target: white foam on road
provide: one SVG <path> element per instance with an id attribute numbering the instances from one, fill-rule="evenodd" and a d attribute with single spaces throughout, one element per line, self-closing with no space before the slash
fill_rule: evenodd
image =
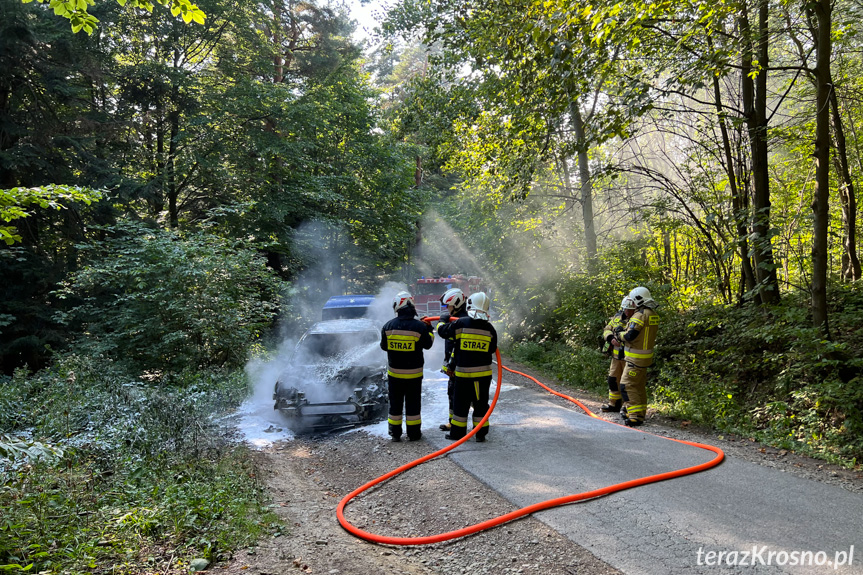
<path id="1" fill-rule="evenodd" d="M 272 398 L 275 380 L 274 376 L 271 381 L 257 379 L 254 393 L 241 404 L 236 413 L 237 419 L 236 427 L 242 436 L 243 440 L 256 449 L 263 449 L 270 446 L 277 441 L 294 439 L 294 434 L 287 425 L 283 415 L 273 408 L 276 401 Z"/>
<path id="2" fill-rule="evenodd" d="M 243 403 L 237 411 L 237 428 L 245 442 L 255 449 L 264 449 L 279 441 L 294 439 L 295 435 L 288 426 L 284 416 L 273 408 L 272 390 L 257 392 Z M 439 371 L 424 369 L 422 401 L 422 414 L 425 428 L 436 427 L 448 419 L 447 376 Z M 387 419 L 361 426 L 346 431 L 346 433 L 361 430 L 375 436 L 388 437 Z"/>
<path id="3" fill-rule="evenodd" d="M 286 419 L 281 413 L 274 409 L 273 388 L 278 371 L 272 363 L 261 362 L 249 368 L 249 372 L 256 384 L 254 394 L 239 407 L 236 416 L 237 421 L 236 426 L 246 444 L 256 449 L 264 449 L 279 441 L 293 440 L 295 436 Z M 423 431 L 437 430 L 439 425 L 447 421 L 449 412 L 447 389 L 448 377 L 439 370 L 442 363 L 442 341 L 436 338 L 436 342 L 425 358 L 425 366 L 422 387 L 422 407 Z M 361 430 L 378 437 L 388 438 L 387 419 L 363 425 L 344 431 L 347 433 Z M 504 382 L 502 393 L 515 387 Z M 493 382 L 491 394 L 495 393 L 495 383 Z"/>
<path id="4" fill-rule="evenodd" d="M 429 360 L 427 359 L 423 377 L 421 414 L 423 422 L 422 428 L 426 430 L 437 429 L 440 424 L 445 423 L 448 419 L 449 411 L 447 391 L 447 385 L 448 377 L 437 369 L 433 369 L 428 366 Z M 372 435 L 387 438 L 388 436 L 388 424 L 386 418 L 382 421 L 357 428 L 357 430 L 362 430 Z M 440 361 L 431 365 L 438 366 Z"/>

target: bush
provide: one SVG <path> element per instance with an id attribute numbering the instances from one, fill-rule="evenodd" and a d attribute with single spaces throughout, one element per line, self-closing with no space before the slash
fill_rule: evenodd
<path id="1" fill-rule="evenodd" d="M 81 323 L 86 336 L 83 342 L 91 353 L 136 365 L 139 369 L 175 371 L 215 366 L 239 366 L 245 362 L 248 348 L 272 322 L 279 310 L 279 295 L 284 287 L 267 268 L 263 259 L 249 246 L 201 232 L 184 235 L 128 223 L 106 229 L 110 237 L 87 247 L 90 263 L 67 279 L 60 294 L 73 302 L 75 308 L 59 316 L 67 323 Z"/>
<path id="2" fill-rule="evenodd" d="M 863 378 L 859 374 L 863 365 L 859 341 L 863 317 L 863 292 L 858 285 L 831 286 L 831 309 L 835 324 L 833 340 L 823 338 L 821 331 L 811 327 L 807 293 L 787 293 L 779 305 L 770 307 L 747 304 L 740 307 L 706 305 L 678 312 L 662 304 L 674 297 L 661 288 L 648 284 L 658 303 L 662 321 L 657 341 L 655 363 L 648 375 L 648 400 L 651 407 L 673 418 L 685 419 L 708 427 L 749 435 L 764 442 L 852 466 L 863 458 Z M 630 281 L 601 281 L 602 274 L 594 277 L 573 277 L 559 283 L 555 292 L 558 306 L 534 317 L 540 323 L 530 329 L 545 336 L 541 339 L 528 337 L 524 331 L 515 331 L 521 338 L 507 338 L 505 344 L 514 360 L 534 366 L 564 382 L 603 394 L 607 359 L 596 352 L 599 331 L 607 318 L 603 305 L 616 305 L 606 287 L 629 285 Z"/>
<path id="3" fill-rule="evenodd" d="M 574 349 L 564 343 L 552 343 L 518 342 L 506 347 L 506 352 L 514 361 L 535 367 L 544 373 L 567 384 L 583 389 L 599 392 L 606 390 L 606 378 L 609 362 L 608 357 L 602 354 L 597 350 L 580 347 Z"/>
<path id="4" fill-rule="evenodd" d="M 852 326 L 860 326 L 863 316 L 851 314 L 859 297 L 857 290 L 834 287 L 834 306 L 844 311 L 842 326 L 833 340 L 824 339 L 820 331 L 811 327 L 807 294 L 786 294 L 780 305 L 770 308 L 749 304 L 738 308 L 708 306 L 669 316 L 658 351 L 659 372 L 653 383 L 655 405 L 669 415 L 692 420 L 721 429 L 735 429 L 776 445 L 832 460 L 854 463 L 863 456 L 863 425 L 859 424 L 863 410 L 863 391 L 858 374 L 863 364 L 859 349 L 853 342 L 857 336 Z"/>
<path id="5" fill-rule="evenodd" d="M 573 349 L 584 347 L 592 349 L 597 346 L 603 327 L 607 321 L 619 308 L 622 298 L 638 285 L 647 285 L 657 302 L 663 303 L 667 289 L 652 280 L 660 277 L 658 271 L 645 266 L 635 243 L 621 242 L 615 247 L 604 252 L 596 263 L 594 272 L 590 275 L 579 274 L 571 270 L 563 270 L 559 275 L 542 282 L 523 288 L 507 309 L 504 317 L 507 327 L 507 331 L 514 341 L 563 342 Z"/>
<path id="6" fill-rule="evenodd" d="M 70 354 L 57 357 L 54 367 L 30 375 L 21 369 L 0 388 L 0 519 L 0 570 L 16 570 L 30 566 L 33 571 L 169 572 L 160 555 L 173 555 L 178 559 L 201 555 L 211 559 L 250 543 L 267 531 L 281 529 L 267 506 L 250 453 L 227 442 L 214 417 L 236 406 L 248 394 L 249 382 L 242 371 L 185 372 L 149 382 L 129 376 L 118 363 Z"/>

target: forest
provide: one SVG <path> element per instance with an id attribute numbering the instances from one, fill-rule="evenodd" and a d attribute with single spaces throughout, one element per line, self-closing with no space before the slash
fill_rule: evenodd
<path id="1" fill-rule="evenodd" d="M 632 287 L 648 286 L 663 317 L 648 383 L 650 412 L 859 469 L 863 455 L 863 303 L 856 190 L 863 171 L 863 6 L 854 0 L 579 1 L 399 0 L 378 12 L 379 27 L 363 38 L 347 4 L 289 0 L 0 0 L 0 509 L 0 571 L 144 573 L 163 554 L 185 567 L 194 556 L 217 562 L 260 537 L 281 535 L 247 450 L 223 437 L 217 420 L 250 394 L 249 361 L 275 358 L 278 347 L 319 317 L 321 303 L 336 293 L 376 293 L 387 281 L 409 285 L 417 276 L 462 273 L 486 277 L 504 354 L 576 388 L 604 396 L 608 358 L 599 351 L 602 328 Z"/>

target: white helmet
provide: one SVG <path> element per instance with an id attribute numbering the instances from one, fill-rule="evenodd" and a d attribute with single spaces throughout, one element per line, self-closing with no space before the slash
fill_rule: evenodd
<path id="1" fill-rule="evenodd" d="M 647 302 L 653 299 L 648 289 L 644 287 L 635 287 L 630 293 L 628 297 L 639 307 L 643 306 Z"/>
<path id="2" fill-rule="evenodd" d="M 620 309 L 625 310 L 636 309 L 637 307 L 635 303 L 631 297 L 628 295 L 623 298 L 621 302 Z"/>
<path id="3" fill-rule="evenodd" d="M 404 308 L 408 306 L 414 307 L 414 301 L 410 293 L 402 291 L 395 296 L 393 300 L 393 309 L 396 314 L 399 310 Z"/>
<path id="4" fill-rule="evenodd" d="M 448 290 L 441 296 L 440 301 L 444 306 L 452 306 L 453 309 L 459 309 L 465 304 L 465 296 L 463 291 L 458 288 L 452 288 Z"/>
<path id="5" fill-rule="evenodd" d="M 470 295 L 467 300 L 467 304 L 466 308 L 468 316 L 475 319 L 481 319 L 488 320 L 489 316 L 488 312 L 489 308 L 489 297 L 483 292 L 479 292 Z"/>

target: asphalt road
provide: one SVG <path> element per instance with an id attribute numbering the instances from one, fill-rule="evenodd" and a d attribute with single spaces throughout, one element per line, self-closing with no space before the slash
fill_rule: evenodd
<path id="1" fill-rule="evenodd" d="M 539 512 L 533 516 L 628 575 L 717 574 L 863 574 L 863 497 L 845 490 L 726 456 L 719 466 L 700 473 Z M 447 455 L 518 507 L 709 461 L 715 453 L 586 416 L 578 407 L 553 396 L 535 385 L 515 386 L 506 383 L 514 377 L 505 375 L 500 399 L 491 419 L 490 439 L 481 445 L 471 441 Z M 432 430 L 423 436 L 437 448 L 449 442 Z"/>

